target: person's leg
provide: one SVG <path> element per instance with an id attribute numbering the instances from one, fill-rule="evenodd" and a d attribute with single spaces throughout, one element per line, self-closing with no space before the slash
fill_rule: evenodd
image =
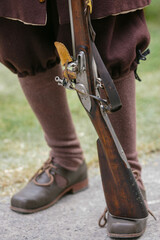
<path id="1" fill-rule="evenodd" d="M 46 162 L 27 185 L 27 186 L 11 198 L 11 209 L 20 212 L 24 212 L 31 213 L 48 207 L 55 203 L 59 198 L 67 192 L 72 190 L 74 192 L 81 190 L 87 187 L 87 172 L 81 147 L 74 128 L 67 102 L 65 89 L 57 85 L 54 80 L 55 76 L 61 76 L 61 66 L 59 64 L 53 68 L 49 69 L 43 73 L 39 73 L 34 76 L 27 76 L 24 78 L 19 78 L 22 87 L 26 97 L 38 119 L 44 131 L 46 140 L 51 149 L 49 161 Z"/>
<path id="2" fill-rule="evenodd" d="M 122 102 L 122 109 L 121 109 L 115 113 L 109 115 L 111 122 L 125 153 L 134 175 L 137 181 L 139 187 L 145 200 L 146 199 L 144 187 L 141 176 L 141 166 L 137 158 L 136 143 L 136 115 L 135 92 L 135 82 L 134 71 L 137 65 L 136 60 L 136 56 L 137 50 L 141 50 L 143 52 L 148 45 L 149 41 L 149 34 L 144 20 L 143 11 L 136 11 L 138 12 L 121 15 L 100 20 L 94 21 L 95 29 L 97 34 L 96 43 L 102 58 L 113 79 Z M 147 218 L 133 220 L 115 217 L 108 212 L 107 217 L 107 232 L 110 237 L 127 238 L 127 239 L 140 236 L 144 233 L 146 226 Z"/>
<path id="3" fill-rule="evenodd" d="M 55 76 L 61 76 L 61 66 L 58 65 L 53 68 L 49 69 L 43 73 L 39 73 L 34 76 L 27 76 L 24 78 L 19 78 L 21 85 L 26 96 L 44 131 L 46 140 L 51 150 L 49 159 L 37 173 L 33 177 L 26 187 L 12 197 L 11 202 L 11 209 L 20 212 L 30 213 L 44 209 L 52 205 L 59 200 L 59 198 L 69 191 L 75 192 L 83 189 L 87 187 L 87 171 L 81 147 L 74 128 L 67 102 L 65 89 L 57 85 L 54 80 Z"/>
<path id="4" fill-rule="evenodd" d="M 11 209 L 20 212 L 34 212 L 48 207 L 55 203 L 62 196 L 69 191 L 75 192 L 84 189 L 87 185 L 87 169 L 80 144 L 77 138 L 66 99 L 65 90 L 56 84 L 54 80 L 57 75 L 61 75 L 61 68 L 59 62 L 59 58 L 55 50 L 54 43 L 56 36 L 52 17 L 52 13 L 48 15 L 48 20 L 46 26 L 36 26 L 26 25 L 21 22 L 0 18 L 0 27 L 2 31 L 0 42 L 0 61 L 12 71 L 18 74 L 21 85 L 28 100 L 32 108 L 39 120 L 44 132 L 46 140 L 51 150 L 49 159 L 28 183 L 26 187 L 12 197 L 11 202 Z"/>

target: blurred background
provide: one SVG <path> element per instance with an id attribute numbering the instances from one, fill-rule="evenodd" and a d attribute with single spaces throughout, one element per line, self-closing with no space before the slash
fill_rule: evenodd
<path id="1" fill-rule="evenodd" d="M 11 195 L 24 185 L 26 182 L 47 158 L 49 149 L 47 147 L 43 137 L 43 133 L 39 124 L 33 114 L 28 104 L 23 95 L 16 76 L 0 64 L 0 196 Z M 137 146 L 139 154 L 139 158 L 143 166 L 147 165 L 147 159 L 151 158 L 160 151 L 160 67 L 160 16 L 159 12 L 160 8 L 160 0 L 154 0 L 151 5 L 147 8 L 145 10 L 148 26 L 151 36 L 151 42 L 149 46 L 151 53 L 147 58 L 147 62 L 141 62 L 137 72 L 142 79 L 142 82 L 137 82 Z M 67 90 L 69 104 L 75 125 L 85 154 L 86 160 L 90 169 L 94 169 L 98 166 L 97 161 L 98 161 L 95 141 L 98 137 L 78 99 L 76 93 Z"/>

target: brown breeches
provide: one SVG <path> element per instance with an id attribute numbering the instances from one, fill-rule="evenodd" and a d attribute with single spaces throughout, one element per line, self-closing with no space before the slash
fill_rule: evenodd
<path id="1" fill-rule="evenodd" d="M 69 24 L 61 25 L 58 26 L 57 13 L 54 4 L 55 1 L 48 1 L 51 5 L 48 11 L 48 17 L 46 26 L 36 26 L 26 25 L 21 22 L 0 18 L 0 27 L 1 31 L 0 40 L 0 61 L 12 71 L 22 77 L 30 75 L 35 75 L 40 72 L 43 72 L 53 67 L 60 61 L 54 46 L 54 41 L 58 40 L 63 42 L 72 53 L 71 46 L 70 28 Z M 96 38 L 95 42 L 100 53 L 111 75 L 115 79 L 126 75 L 137 67 L 136 58 L 136 54 L 137 50 L 141 50 L 143 52 L 148 45 L 149 41 L 149 34 L 146 25 L 143 10 L 115 16 L 110 16 L 106 18 L 94 20 L 92 21 L 94 29 L 96 33 Z"/>

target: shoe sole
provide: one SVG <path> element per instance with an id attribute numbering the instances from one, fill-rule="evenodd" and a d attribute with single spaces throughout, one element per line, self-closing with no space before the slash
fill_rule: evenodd
<path id="1" fill-rule="evenodd" d="M 82 181 L 71 186 L 66 189 L 59 195 L 58 196 L 55 200 L 50 203 L 42 207 L 34 209 L 28 209 L 18 208 L 11 205 L 10 208 L 12 210 L 19 213 L 27 213 L 25 214 L 33 213 L 43 210 L 44 210 L 52 206 L 53 205 L 61 198 L 67 193 L 70 192 L 73 194 L 77 193 L 78 192 L 82 191 L 88 188 L 88 179 L 86 179 Z"/>
<path id="2" fill-rule="evenodd" d="M 125 233 L 124 234 L 122 233 L 112 233 L 108 231 L 108 228 L 107 231 L 107 235 L 111 238 L 118 239 L 116 238 L 121 239 L 128 239 L 133 238 L 131 239 L 136 238 L 138 238 L 143 235 L 146 229 L 146 225 L 141 232 L 133 233 L 127 233 L 129 234 Z M 121 223 L 122 225 L 121 219 L 119 219 L 119 223 Z M 117 226 L 119 225 L 117 222 Z M 123 227 L 120 228 L 123 229 Z M 124 227 L 125 229 L 125 226 Z"/>
<path id="3" fill-rule="evenodd" d="M 145 228 L 142 232 L 133 234 L 121 234 L 109 233 L 107 230 L 107 233 L 108 237 L 116 239 L 116 238 L 119 239 L 128 239 L 132 238 L 130 239 L 137 238 L 138 238 L 144 234 L 145 230 Z"/>

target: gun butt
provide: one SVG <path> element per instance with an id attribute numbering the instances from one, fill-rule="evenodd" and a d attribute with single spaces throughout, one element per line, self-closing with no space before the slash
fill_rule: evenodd
<path id="1" fill-rule="evenodd" d="M 99 160 L 101 175 L 104 192 L 105 197 L 108 209 L 111 215 L 118 217 L 136 219 L 146 218 L 148 216 L 148 212 L 145 205 L 142 195 L 130 168 L 129 168 L 121 158 L 118 153 L 113 155 L 115 157 L 108 159 L 107 157 L 107 153 L 103 147 L 99 139 L 97 141 L 97 145 Z M 115 148 L 114 152 L 117 150 Z"/>

